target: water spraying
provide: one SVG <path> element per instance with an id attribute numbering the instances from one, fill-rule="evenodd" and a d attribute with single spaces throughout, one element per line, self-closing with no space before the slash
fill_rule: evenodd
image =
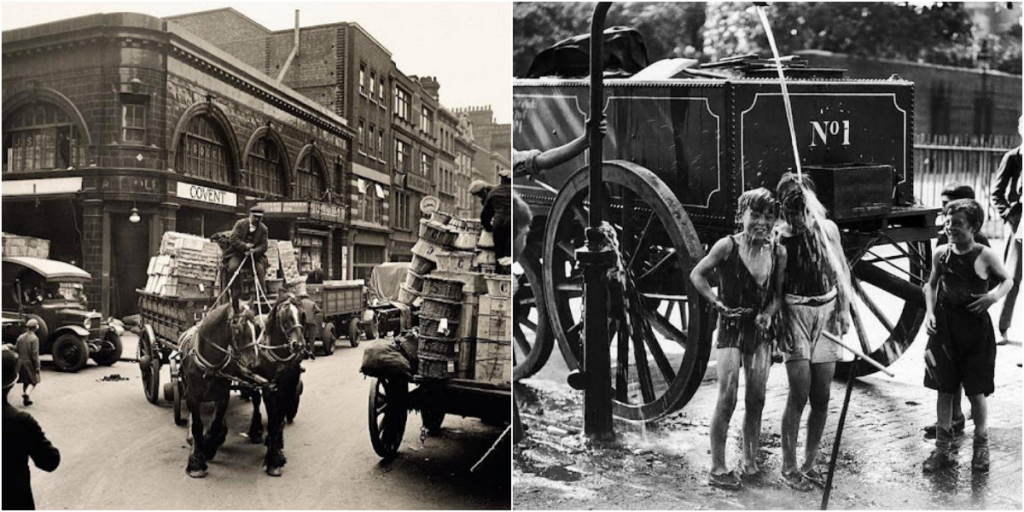
<path id="1" fill-rule="evenodd" d="M 759 3 L 755 6 L 766 33 L 774 58 L 777 72 L 779 77 L 784 104 L 791 137 L 791 141 L 795 163 L 796 174 L 802 178 L 802 169 L 795 130 L 795 125 L 792 112 L 792 107 L 783 70 L 781 59 L 772 30 L 767 17 L 766 10 L 767 4 L 763 3 Z"/>

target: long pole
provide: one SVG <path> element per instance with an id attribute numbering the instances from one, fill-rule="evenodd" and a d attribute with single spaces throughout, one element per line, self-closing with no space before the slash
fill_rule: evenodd
<path id="1" fill-rule="evenodd" d="M 851 400 L 852 391 L 859 359 L 855 359 L 851 366 L 847 384 L 845 397 L 834 442 L 826 481 L 821 506 L 821 510 L 827 510 L 828 506 L 837 459 L 849 404 Z"/>
<path id="2" fill-rule="evenodd" d="M 583 269 L 585 293 L 585 319 L 583 360 L 584 374 L 584 431 L 589 438 L 596 441 L 609 441 L 614 439 L 612 416 L 612 394 L 610 376 L 610 357 L 608 332 L 607 273 L 615 257 L 615 251 L 607 247 L 598 229 L 603 224 L 602 211 L 607 199 L 604 193 L 602 165 L 603 161 L 603 139 L 598 127 L 603 117 L 603 27 L 610 3 L 604 2 L 597 5 L 592 20 L 590 58 L 590 118 L 588 127 L 589 145 L 589 179 L 590 205 L 586 247 L 577 251 L 576 256 Z"/>

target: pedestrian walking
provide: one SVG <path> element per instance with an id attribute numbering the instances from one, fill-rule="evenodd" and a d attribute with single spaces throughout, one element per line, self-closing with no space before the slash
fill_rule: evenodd
<path id="1" fill-rule="evenodd" d="M 1005 154 L 1000 164 L 992 194 L 992 200 L 1005 223 L 1010 226 L 1011 233 L 1016 233 L 1020 224 L 1022 208 L 1021 204 L 1022 188 L 1021 172 L 1022 168 L 1021 145 Z M 1016 265 L 1007 267 L 1013 279 L 1013 285 L 1006 297 L 1000 317 L 999 323 L 1000 339 L 998 344 L 1007 344 L 1009 331 L 1012 324 L 1013 314 L 1021 282 L 1020 245 L 1008 242 L 1004 256 L 1005 262 L 1018 261 Z M 1018 123 L 1018 133 L 1024 140 L 1024 116 L 1020 116 Z"/>
<path id="2" fill-rule="evenodd" d="M 925 323 L 929 338 L 925 354 L 926 367 L 924 385 L 937 391 L 937 426 L 936 448 L 923 465 L 924 472 L 932 472 L 954 465 L 951 425 L 954 394 L 961 385 L 971 403 L 973 420 L 975 424 L 972 469 L 978 472 L 988 472 L 989 456 L 986 397 L 994 391 L 994 375 L 996 352 L 995 333 L 987 310 L 1009 292 L 1013 283 L 997 254 L 990 248 L 977 244 L 973 233 L 982 228 L 985 218 L 981 205 L 974 200 L 965 199 L 950 202 L 945 209 L 945 228 L 949 243 L 936 249 L 931 276 L 925 287 L 927 314 Z M 989 290 L 990 278 L 1000 283 L 994 290 Z"/>
<path id="3" fill-rule="evenodd" d="M 719 240 L 691 272 L 690 278 L 697 289 L 719 312 L 718 338 L 716 356 L 719 391 L 710 431 L 712 463 L 708 483 L 712 486 L 736 491 L 742 487 L 741 478 L 727 467 L 725 454 L 729 425 L 737 400 L 740 367 L 745 373 L 745 413 L 743 425 L 743 476 L 753 476 L 758 473 L 757 458 L 760 448 L 761 417 L 765 399 L 765 389 L 771 363 L 771 344 L 774 338 L 770 331 L 775 316 L 781 305 L 781 291 L 786 261 L 786 249 L 770 239 L 778 214 L 778 207 L 770 191 L 760 188 L 746 192 L 739 197 L 737 212 L 741 232 Z M 718 294 L 711 288 L 710 279 L 716 271 L 719 277 Z"/>
<path id="4" fill-rule="evenodd" d="M 19 365 L 18 374 L 23 387 L 23 405 L 27 407 L 32 405 L 31 394 L 41 381 L 41 368 L 39 352 L 39 340 L 36 333 L 40 325 L 36 319 L 30 318 L 26 323 L 27 330 L 18 337 L 16 344 Z"/>
<path id="5" fill-rule="evenodd" d="M 782 420 L 783 479 L 791 488 L 805 492 L 824 485 L 824 478 L 815 465 L 820 441 L 826 424 L 831 385 L 837 361 L 842 359 L 842 348 L 824 337 L 822 333 L 826 331 L 843 336 L 849 329 L 849 267 L 844 255 L 837 226 L 825 218 L 825 210 L 817 199 L 812 180 L 808 177 L 786 172 L 777 186 L 776 195 L 780 203 L 783 221 L 777 231 L 779 243 L 786 249 L 787 256 L 783 289 L 784 299 L 778 337 L 783 350 L 790 390 Z M 797 466 L 796 448 L 802 412 L 809 401 L 810 405 L 803 463 Z"/>
<path id="6" fill-rule="evenodd" d="M 6 347 L 2 351 L 3 406 L 2 435 L 3 483 L 2 504 L 4 510 L 35 510 L 35 504 L 31 486 L 31 476 L 28 464 L 30 458 L 40 470 L 53 472 L 60 465 L 60 453 L 49 441 L 40 427 L 31 415 L 17 410 L 9 404 L 9 392 L 13 388 L 18 376 L 18 355 Z"/>

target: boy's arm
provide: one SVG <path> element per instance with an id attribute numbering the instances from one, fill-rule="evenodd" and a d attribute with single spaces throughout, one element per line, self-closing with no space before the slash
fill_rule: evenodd
<path id="1" fill-rule="evenodd" d="M 774 279 L 773 296 L 772 300 L 765 312 L 768 316 L 773 316 L 781 309 L 785 277 L 785 271 L 788 260 L 788 253 L 785 247 L 780 244 L 776 244 L 776 266 Z"/>
<path id="2" fill-rule="evenodd" d="M 980 257 L 983 264 L 988 268 L 989 280 L 995 279 L 1000 281 L 999 286 L 982 295 L 977 296 L 977 300 L 968 305 L 968 310 L 975 313 L 982 313 L 1001 299 L 1009 292 L 1013 285 L 1013 280 L 1008 274 L 999 256 L 993 249 L 987 247 L 982 250 Z"/>
<path id="3" fill-rule="evenodd" d="M 924 285 L 924 290 L 926 310 L 926 322 L 930 335 L 933 327 L 931 324 L 934 319 L 934 309 L 936 298 L 936 293 L 942 273 L 944 269 L 943 259 L 949 246 L 944 245 L 936 248 L 935 252 L 933 256 L 932 268 L 928 282 Z"/>
<path id="4" fill-rule="evenodd" d="M 832 247 L 832 251 L 836 254 L 840 264 L 845 265 L 848 270 L 847 276 L 852 272 L 842 246 L 841 237 L 838 227 L 834 222 L 825 220 L 825 229 L 828 240 Z M 845 290 L 852 290 L 852 283 L 842 283 L 838 288 L 838 308 L 841 313 L 839 316 L 843 329 L 843 335 L 847 331 L 849 327 L 847 314 L 850 314 L 849 308 L 852 298 L 846 295 Z M 836 277 L 839 278 L 839 272 L 835 272 Z"/>
<path id="5" fill-rule="evenodd" d="M 537 156 L 535 160 L 535 166 L 538 173 L 545 171 L 573 159 L 589 147 L 589 138 L 586 129 L 584 134 L 567 144 L 544 152 Z M 598 128 L 601 133 L 602 137 L 606 134 L 607 128 L 607 121 L 602 119 Z M 587 123 L 589 126 L 589 119 Z"/>
<path id="6" fill-rule="evenodd" d="M 709 253 L 695 266 L 690 275 L 690 279 L 699 293 L 717 309 L 721 311 L 727 309 L 712 289 L 708 277 L 726 258 L 730 251 L 729 245 L 731 242 L 727 237 L 721 239 L 714 245 Z"/>

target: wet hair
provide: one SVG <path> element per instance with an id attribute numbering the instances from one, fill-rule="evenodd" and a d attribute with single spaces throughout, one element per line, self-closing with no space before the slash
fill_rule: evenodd
<path id="1" fill-rule="evenodd" d="M 940 195 L 941 196 L 946 196 L 951 201 L 962 199 L 976 199 L 976 195 L 974 189 L 970 186 L 966 184 L 958 182 L 954 182 L 945 186 Z"/>
<path id="2" fill-rule="evenodd" d="M 959 213 L 964 215 L 970 226 L 976 231 L 980 231 L 985 221 L 985 213 L 983 207 L 975 199 L 958 199 L 947 204 L 944 210 L 944 214 L 949 217 Z"/>
<path id="3" fill-rule="evenodd" d="M 738 205 L 736 211 L 736 222 L 741 224 L 744 213 L 748 210 L 758 213 L 763 213 L 778 217 L 779 212 L 778 205 L 772 193 L 767 189 L 762 187 L 756 189 L 748 190 L 741 195 L 738 201 Z"/>
<path id="4" fill-rule="evenodd" d="M 786 172 L 781 178 L 776 188 L 776 197 L 782 208 L 789 209 L 804 209 L 806 206 L 803 191 L 804 188 L 816 193 L 816 187 L 812 179 L 807 174 L 800 175 L 790 172 Z"/>

